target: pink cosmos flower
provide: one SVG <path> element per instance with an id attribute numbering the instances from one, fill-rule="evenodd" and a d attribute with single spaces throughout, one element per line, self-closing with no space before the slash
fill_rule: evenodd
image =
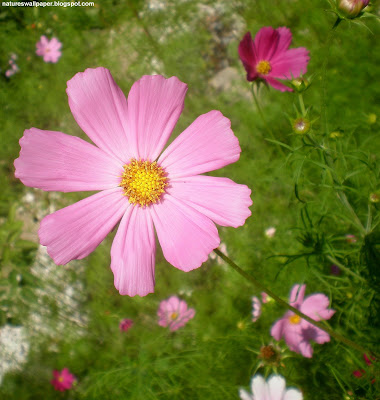
<path id="1" fill-rule="evenodd" d="M 19 71 L 19 68 L 16 63 L 17 58 L 18 58 L 16 54 L 12 53 L 9 60 L 10 69 L 6 70 L 5 72 L 5 76 L 8 78 L 12 76 Z"/>
<path id="2" fill-rule="evenodd" d="M 288 79 L 297 78 L 302 74 L 306 73 L 309 57 L 309 53 L 307 49 L 303 47 L 288 49 L 291 43 L 292 35 L 289 29 L 285 27 L 274 29 L 271 27 L 263 27 L 258 31 L 253 42 L 250 31 L 246 34 L 239 45 L 238 50 L 240 58 L 246 70 L 248 81 L 263 80 L 275 89 L 282 91 L 292 91 L 292 89 L 279 82 L 277 79 Z"/>
<path id="3" fill-rule="evenodd" d="M 282 376 L 278 375 L 271 375 L 267 381 L 260 375 L 257 375 L 252 378 L 251 385 L 252 394 L 240 388 L 239 394 L 241 400 L 303 400 L 303 395 L 299 390 L 291 388 L 286 390 L 286 381 Z"/>
<path id="4" fill-rule="evenodd" d="M 295 352 L 300 353 L 305 357 L 312 358 L 313 350 L 310 343 L 312 341 L 321 344 L 330 341 L 330 336 L 324 331 L 304 320 L 296 314 L 291 311 L 287 311 L 283 318 L 279 319 L 271 328 L 271 334 L 276 340 L 280 340 L 283 336 L 290 349 Z M 323 294 L 319 293 L 311 295 L 304 299 L 306 285 L 294 285 L 291 291 L 290 298 L 290 305 L 296 308 L 309 317 L 316 321 L 327 320 L 331 318 L 336 311 L 332 309 L 328 309 L 329 299 Z"/>
<path id="5" fill-rule="evenodd" d="M 119 327 L 120 331 L 123 332 L 127 332 L 133 325 L 133 320 L 129 319 L 124 319 L 120 322 Z"/>
<path id="6" fill-rule="evenodd" d="M 184 300 L 180 300 L 177 296 L 173 296 L 161 302 L 157 313 L 159 318 L 158 324 L 163 327 L 169 326 L 171 331 L 175 331 L 181 327 L 182 327 L 191 319 L 195 316 L 195 310 L 191 308 L 188 308 L 187 304 Z"/>
<path id="7" fill-rule="evenodd" d="M 49 41 L 46 36 L 41 36 L 40 40 L 36 44 L 36 54 L 43 57 L 44 62 L 48 62 L 55 63 L 58 61 L 62 54 L 60 50 L 62 46 L 62 43 L 58 41 L 58 39 L 54 37 Z"/>
<path id="8" fill-rule="evenodd" d="M 256 322 L 260 316 L 261 314 L 261 303 L 258 297 L 254 296 L 252 298 L 252 322 Z"/>
<path id="9" fill-rule="evenodd" d="M 161 153 L 183 109 L 187 85 L 173 77 L 166 79 L 159 75 L 143 77 L 132 86 L 127 100 L 107 69 L 97 68 L 76 74 L 69 82 L 67 90 L 71 111 L 79 125 L 96 145 L 60 132 L 45 131 L 34 128 L 26 130 L 20 142 L 21 148 L 20 157 L 15 160 L 15 176 L 28 186 L 50 191 L 56 190 L 65 192 L 101 190 L 100 192 L 47 216 L 42 220 L 39 232 L 40 241 L 57 265 L 63 265 L 74 259 L 82 259 L 93 251 L 121 219 L 111 250 L 111 268 L 114 274 L 114 283 L 121 295 L 146 295 L 154 291 L 154 272 L 156 247 L 154 227 L 166 259 L 169 263 L 186 272 L 199 267 L 206 261 L 210 252 L 221 244 L 215 223 L 224 226 L 240 227 L 250 215 L 250 189 L 225 178 L 199 175 L 238 161 L 241 150 L 237 139 L 230 128 L 230 121 L 218 111 L 211 111 L 199 117 Z"/>
<path id="10" fill-rule="evenodd" d="M 53 373 L 54 378 L 51 380 L 51 384 L 53 385 L 55 390 L 63 391 L 71 389 L 73 384 L 76 380 L 76 377 L 70 373 L 70 371 L 66 368 L 65 367 L 62 371 L 54 370 Z"/>

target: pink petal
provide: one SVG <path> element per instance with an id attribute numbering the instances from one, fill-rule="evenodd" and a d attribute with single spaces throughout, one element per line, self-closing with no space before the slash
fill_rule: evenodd
<path id="1" fill-rule="evenodd" d="M 254 400 L 267 400 L 268 398 L 268 389 L 267 384 L 264 379 L 261 375 L 257 375 L 255 376 L 254 376 L 251 382 L 251 387 Z"/>
<path id="2" fill-rule="evenodd" d="M 303 396 L 301 392 L 299 390 L 295 389 L 288 389 L 286 392 L 284 397 L 283 400 L 303 400 Z"/>
<path id="3" fill-rule="evenodd" d="M 299 344 L 299 352 L 306 358 L 312 358 L 313 352 L 312 346 L 311 346 L 310 342 L 306 341 L 304 341 Z"/>
<path id="4" fill-rule="evenodd" d="M 300 310 L 302 312 L 310 317 L 315 320 L 318 321 L 322 319 L 330 319 L 335 312 L 335 310 L 328 309 L 329 301 L 328 297 L 323 294 L 314 294 L 309 296 L 305 299 L 301 305 Z"/>
<path id="5" fill-rule="evenodd" d="M 282 79 L 290 79 L 299 77 L 301 73 L 305 74 L 307 70 L 307 65 L 310 59 L 309 55 L 309 51 L 304 47 L 301 47 L 288 50 L 284 53 L 276 55 L 276 57 L 271 61 L 271 65 L 272 69 L 270 73 L 270 77 Z"/>
<path id="6" fill-rule="evenodd" d="M 175 77 L 167 79 L 159 75 L 152 76 L 144 76 L 133 85 L 128 96 L 127 106 L 128 124 L 128 139 L 132 154 L 136 158 L 153 161 L 159 156 L 174 128 L 184 107 L 184 100 L 188 86 Z"/>
<path id="7" fill-rule="evenodd" d="M 283 336 L 286 320 L 286 318 L 285 317 L 276 321 L 273 325 L 271 329 L 271 335 L 275 340 L 280 341 L 282 336 Z"/>
<path id="8" fill-rule="evenodd" d="M 116 188 L 102 191 L 47 216 L 41 221 L 41 225 L 39 231 L 40 243 L 47 247 L 47 251 L 57 265 L 63 265 L 74 259 L 82 259 L 91 253 L 104 239 L 120 219 L 129 205 L 128 201 L 123 194 L 123 188 Z"/>
<path id="9" fill-rule="evenodd" d="M 285 27 L 280 27 L 275 30 L 278 32 L 279 36 L 275 54 L 273 55 L 276 57 L 280 57 L 281 52 L 286 52 L 290 45 L 292 40 L 292 34 L 289 28 Z"/>
<path id="10" fill-rule="evenodd" d="M 290 349 L 291 350 L 297 352 L 298 352 L 298 350 L 299 344 L 302 339 L 301 326 L 301 324 L 292 324 L 287 322 L 284 328 L 284 337 L 285 341 Z"/>
<path id="11" fill-rule="evenodd" d="M 122 219 L 111 248 L 111 268 L 114 274 L 114 283 L 121 295 L 135 296 L 136 295 L 143 296 L 154 292 L 155 276 L 154 270 L 155 264 L 155 239 L 153 225 L 151 217 L 147 210 L 136 206 L 130 206 Z"/>
<path id="12" fill-rule="evenodd" d="M 267 60 L 271 60 L 271 59 L 276 49 L 279 39 L 279 33 L 271 27 L 262 27 L 255 36 L 254 43 L 257 57 L 257 61 Z"/>
<path id="13" fill-rule="evenodd" d="M 187 322 L 195 316 L 195 310 L 193 309 L 189 309 L 185 314 L 181 315 L 180 316 L 178 319 L 173 321 L 170 325 L 170 330 L 173 331 L 174 331 L 182 327 L 187 324 Z"/>
<path id="14" fill-rule="evenodd" d="M 158 238 L 167 261 L 177 268 L 187 272 L 198 267 L 207 260 L 209 253 L 219 245 L 220 241 L 217 230 L 213 222 L 208 218 L 192 208 L 182 203 L 169 195 L 165 195 L 164 200 L 157 204 L 153 204 L 150 208 Z"/>
<path id="15" fill-rule="evenodd" d="M 42 46 L 46 47 L 48 45 L 49 41 L 45 35 L 44 35 L 40 37 L 40 41 L 39 44 L 40 42 Z"/>
<path id="16" fill-rule="evenodd" d="M 250 197 L 251 191 L 246 185 L 240 185 L 227 178 L 223 178 L 198 175 L 170 181 L 170 186 L 167 191 L 171 195 L 194 208 L 211 219 L 216 223 L 223 226 L 230 226 L 235 227 L 242 226 L 247 218 L 252 214 L 248 207 L 252 206 L 252 201 Z"/>
<path id="17" fill-rule="evenodd" d="M 255 47 L 250 32 L 247 32 L 240 43 L 238 48 L 238 52 L 241 60 L 246 70 L 247 74 L 247 80 L 250 81 L 257 79 L 258 75 L 256 68 L 257 60 L 255 52 Z"/>
<path id="18" fill-rule="evenodd" d="M 300 305 L 302 304 L 304 298 L 306 287 L 306 285 L 299 285 L 297 284 L 292 287 L 289 299 L 291 305 L 296 308 Z"/>
<path id="19" fill-rule="evenodd" d="M 108 69 L 101 67 L 94 69 L 87 69 L 82 73 L 77 73 L 72 79 L 67 82 L 67 92 L 69 100 L 69 105 L 73 115 L 78 124 L 97 146 L 109 154 L 117 157 L 124 165 L 131 157 L 127 136 L 127 102 L 123 93 L 113 79 L 111 74 Z"/>
<path id="20" fill-rule="evenodd" d="M 218 111 L 214 110 L 200 116 L 183 132 L 174 140 L 162 154 L 159 159 L 159 163 L 166 171 L 170 179 L 182 177 L 192 176 L 218 169 L 231 163 L 236 162 L 239 158 L 241 151 L 238 140 L 230 128 L 230 120 L 226 118 Z"/>
<path id="21" fill-rule="evenodd" d="M 286 382 L 284 378 L 282 376 L 278 375 L 273 375 L 268 379 L 267 383 L 268 389 L 268 399 L 273 400 L 283 400 L 283 398 L 286 386 Z"/>
<path id="22" fill-rule="evenodd" d="M 242 389 L 239 390 L 239 395 L 241 400 L 254 400 L 252 395 L 250 394 L 246 391 Z"/>
<path id="23" fill-rule="evenodd" d="M 275 89 L 280 91 L 283 92 L 290 91 L 290 92 L 294 90 L 283 84 L 270 76 L 264 76 L 263 79 L 271 86 Z"/>
<path id="24" fill-rule="evenodd" d="M 25 185 L 48 191 L 60 191 L 64 192 L 77 191 L 110 189 L 118 186 L 123 172 L 122 164 L 101 150 L 79 138 L 62 133 L 32 128 L 24 131 L 24 135 L 20 140 L 21 149 L 19 158 L 15 160 L 15 176 L 21 180 Z"/>

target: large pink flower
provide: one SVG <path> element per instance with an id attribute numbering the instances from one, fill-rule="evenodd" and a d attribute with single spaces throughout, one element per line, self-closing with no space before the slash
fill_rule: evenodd
<path id="1" fill-rule="evenodd" d="M 195 310 L 191 308 L 188 308 L 187 304 L 184 300 L 180 300 L 177 296 L 172 296 L 169 298 L 161 302 L 157 313 L 159 318 L 158 325 L 165 327 L 169 327 L 171 331 L 175 331 L 182 327 L 191 319 L 195 316 Z"/>
<path id="2" fill-rule="evenodd" d="M 253 42 L 250 31 L 246 34 L 239 45 L 238 50 L 240 58 L 247 72 L 247 80 L 252 81 L 262 79 L 274 88 L 281 91 L 291 91 L 293 90 L 280 82 L 276 79 L 290 79 L 299 77 L 301 73 L 305 75 L 309 58 L 309 53 L 307 49 L 303 47 L 288 49 L 291 43 L 292 35 L 289 29 L 285 27 L 274 29 L 271 27 L 262 27 L 256 35 Z"/>
<path id="3" fill-rule="evenodd" d="M 72 386 L 75 381 L 76 381 L 76 377 L 70 373 L 70 371 L 66 368 L 65 367 L 62 371 L 54 370 L 53 373 L 54 378 L 51 380 L 51 384 L 53 385 L 55 390 L 61 391 L 70 390 Z"/>
<path id="4" fill-rule="evenodd" d="M 287 311 L 283 318 L 279 319 L 271 328 L 271 334 L 276 340 L 280 340 L 283 336 L 290 349 L 295 352 L 300 353 L 305 357 L 312 358 L 313 350 L 310 343 L 312 341 L 321 344 L 330 341 L 330 336 L 324 331 L 314 326 L 291 311 Z M 311 295 L 304 299 L 306 285 L 294 285 L 291 291 L 290 298 L 290 305 L 296 308 L 306 315 L 316 321 L 327 320 L 331 318 L 336 311 L 328 308 L 329 304 L 329 299 L 323 294 L 319 293 Z"/>
<path id="5" fill-rule="evenodd" d="M 199 117 L 161 153 L 183 109 L 187 86 L 175 77 L 167 79 L 161 76 L 144 76 L 132 86 L 127 100 L 107 69 L 97 67 L 75 75 L 68 83 L 69 104 L 74 117 L 96 146 L 78 138 L 61 133 L 33 128 L 26 130 L 20 142 L 21 148 L 20 157 L 15 160 L 16 175 L 25 185 L 49 191 L 57 190 L 63 192 L 100 190 L 100 192 L 45 217 L 39 230 L 40 241 L 57 264 L 62 265 L 74 259 L 82 259 L 92 252 L 121 219 L 111 250 L 111 264 L 115 286 L 121 294 L 143 296 L 154 291 L 155 240 L 154 227 L 167 262 L 184 271 L 189 271 L 199 267 L 208 257 L 209 253 L 219 245 L 220 241 L 215 224 L 237 227 L 243 225 L 250 213 L 250 189 L 225 178 L 199 175 L 238 161 L 241 150 L 237 139 L 230 128 L 230 121 L 218 111 L 211 111 Z"/>
<path id="6" fill-rule="evenodd" d="M 36 53 L 38 56 L 42 56 L 44 61 L 47 62 L 56 63 L 61 56 L 61 51 L 62 43 L 58 41 L 58 39 L 54 37 L 49 41 L 46 36 L 41 36 L 40 40 L 36 44 Z"/>

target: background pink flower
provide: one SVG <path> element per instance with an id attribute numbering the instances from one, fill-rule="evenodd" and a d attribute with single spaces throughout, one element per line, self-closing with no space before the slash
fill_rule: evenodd
<path id="1" fill-rule="evenodd" d="M 283 337 L 291 350 L 301 354 L 305 357 L 312 358 L 313 350 L 310 343 L 312 341 L 321 344 L 330 341 L 330 336 L 324 331 L 304 320 L 296 314 L 291 311 L 287 311 L 283 318 L 279 319 L 271 328 L 271 334 L 277 341 Z M 296 308 L 309 317 L 317 321 L 330 319 L 336 311 L 332 309 L 328 309 L 329 303 L 329 299 L 323 294 L 319 293 L 308 296 L 304 300 L 306 285 L 294 285 L 291 291 L 290 298 L 290 305 Z"/>
<path id="2" fill-rule="evenodd" d="M 133 320 L 129 319 L 124 319 L 120 322 L 119 327 L 120 331 L 123 332 L 127 332 L 133 325 Z"/>
<path id="3" fill-rule="evenodd" d="M 55 63 L 58 61 L 62 54 L 60 50 L 62 46 L 62 43 L 58 41 L 58 39 L 54 37 L 49 41 L 46 36 L 41 36 L 40 40 L 36 44 L 36 53 L 38 56 L 42 56 L 44 61 L 47 62 Z"/>
<path id="4" fill-rule="evenodd" d="M 158 75 L 143 77 L 132 86 L 127 100 L 107 69 L 97 68 L 76 74 L 69 82 L 67 90 L 70 108 L 77 122 L 97 146 L 75 137 L 59 132 L 45 131 L 34 128 L 25 131 L 20 143 L 21 147 L 20 157 L 15 160 L 16 175 L 25 185 L 49 191 L 58 190 L 63 192 L 100 190 L 100 192 L 45 217 L 41 222 L 39 232 L 40 242 L 58 265 L 86 257 L 98 246 L 121 219 L 111 250 L 111 268 L 114 274 L 114 283 L 121 295 L 144 296 L 154 291 L 155 273 L 156 232 L 166 260 L 174 266 L 186 272 L 201 266 L 213 249 L 219 246 L 220 240 L 215 223 L 224 226 L 240 227 L 250 215 L 250 189 L 225 178 L 199 175 L 238 161 L 241 150 L 237 139 L 230 128 L 230 121 L 218 111 L 211 111 L 199 117 L 161 153 L 183 109 L 187 86 L 175 77 L 167 79 Z"/>
<path id="5" fill-rule="evenodd" d="M 271 27 L 263 27 L 258 31 L 253 42 L 250 31 L 246 34 L 239 45 L 238 50 L 240 58 L 247 72 L 247 80 L 252 81 L 262 79 L 274 88 L 281 91 L 291 91 L 293 90 L 280 82 L 276 79 L 288 79 L 297 78 L 302 74 L 306 73 L 309 57 L 309 53 L 307 49 L 303 47 L 288 49 L 291 43 L 292 35 L 289 29 L 285 27 L 274 29 Z"/>
<path id="6" fill-rule="evenodd" d="M 299 390 L 291 388 L 289 389 L 286 388 L 286 381 L 282 376 L 278 375 L 271 375 L 266 382 L 262 375 L 257 375 L 252 378 L 251 385 L 252 395 L 243 389 L 240 389 L 239 394 L 241 400 L 303 400 L 303 395 Z"/>
<path id="7" fill-rule="evenodd" d="M 71 389 L 73 384 L 76 380 L 75 376 L 71 374 L 67 368 L 64 368 L 62 371 L 54 370 L 53 373 L 54 378 L 51 380 L 51 384 L 53 385 L 55 390 L 63 391 Z"/>
<path id="8" fill-rule="evenodd" d="M 256 322 L 260 316 L 261 314 L 261 303 L 258 297 L 254 296 L 252 298 L 252 322 Z"/>
<path id="9" fill-rule="evenodd" d="M 180 300 L 177 296 L 173 296 L 161 302 L 157 313 L 159 318 L 158 324 L 163 327 L 169 326 L 171 331 L 175 331 L 181 327 L 182 327 L 191 319 L 195 316 L 195 310 L 191 308 L 188 308 L 187 304 L 184 300 Z"/>

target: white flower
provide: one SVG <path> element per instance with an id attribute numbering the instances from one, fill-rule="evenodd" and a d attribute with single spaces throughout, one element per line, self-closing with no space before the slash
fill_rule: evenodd
<path id="1" fill-rule="evenodd" d="M 253 298 L 252 296 L 252 322 L 256 322 L 257 321 L 261 314 L 261 303 L 258 297 L 254 296 Z"/>
<path id="2" fill-rule="evenodd" d="M 252 394 L 251 394 L 244 390 L 240 389 L 239 393 L 241 400 L 303 400 L 303 395 L 299 390 L 291 388 L 292 389 L 286 389 L 286 381 L 282 376 L 278 375 L 273 375 L 266 381 L 261 375 L 257 375 L 252 378 L 251 385 Z"/>
<path id="3" fill-rule="evenodd" d="M 270 227 L 265 230 L 265 236 L 268 238 L 273 238 L 276 232 L 276 228 L 274 227 Z"/>

